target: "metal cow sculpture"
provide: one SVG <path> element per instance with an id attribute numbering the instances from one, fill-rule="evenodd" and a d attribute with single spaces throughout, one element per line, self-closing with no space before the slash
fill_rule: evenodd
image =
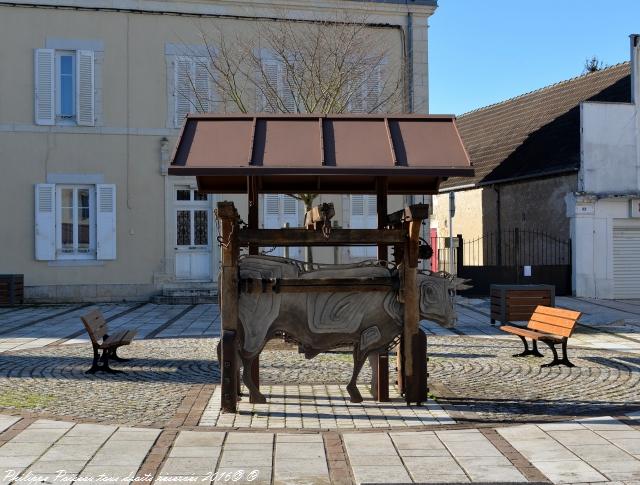
<path id="1" fill-rule="evenodd" d="M 243 364 L 243 380 L 250 393 L 252 402 L 260 403 L 266 401 L 251 377 L 251 364 L 271 338 L 284 333 L 289 338 L 299 343 L 307 358 L 312 358 L 324 351 L 347 345 L 353 346 L 354 367 L 351 379 L 347 387 L 351 402 L 361 402 L 362 398 L 356 384 L 359 373 L 370 352 L 386 351 L 401 333 L 403 324 L 403 305 L 399 302 L 397 292 L 391 289 L 387 292 L 323 292 L 302 294 L 294 293 L 241 293 L 239 300 L 239 355 Z M 264 279 L 291 278 L 309 279 L 320 278 L 387 277 L 398 278 L 398 271 L 384 262 L 368 261 L 351 265 L 316 265 L 317 269 L 306 271 L 304 262 L 284 258 L 265 256 L 245 256 L 239 262 L 240 278 Z M 456 319 L 453 301 L 455 287 L 464 282 L 446 273 L 421 272 L 418 276 L 420 291 L 420 318 L 434 321 L 446 327 L 452 327 Z"/>

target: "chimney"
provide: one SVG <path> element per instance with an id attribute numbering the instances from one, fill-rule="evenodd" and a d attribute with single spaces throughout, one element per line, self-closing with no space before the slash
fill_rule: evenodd
<path id="1" fill-rule="evenodd" d="M 640 103 L 640 34 L 630 34 L 631 54 L 631 101 L 635 104 Z"/>

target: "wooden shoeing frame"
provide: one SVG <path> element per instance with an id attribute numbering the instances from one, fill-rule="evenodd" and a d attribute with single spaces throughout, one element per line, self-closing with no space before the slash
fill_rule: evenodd
<path id="1" fill-rule="evenodd" d="M 239 366 L 237 359 L 237 333 L 239 322 L 239 300 L 240 286 L 238 262 L 241 248 L 247 247 L 250 255 L 259 254 L 259 248 L 265 246 L 347 246 L 376 245 L 378 249 L 378 260 L 388 260 L 389 245 L 394 247 L 394 258 L 400 274 L 399 283 L 399 299 L 404 305 L 404 325 L 398 352 L 398 382 L 400 392 L 404 394 L 407 404 L 425 402 L 427 398 L 426 344 L 419 330 L 419 293 L 417 282 L 420 228 L 423 220 L 428 219 L 428 207 L 424 205 L 411 206 L 387 216 L 387 177 L 376 177 L 378 229 L 333 229 L 328 239 L 321 231 L 301 228 L 287 229 L 258 229 L 259 216 L 258 177 L 250 176 L 247 181 L 248 193 L 248 222 L 246 227 L 241 228 L 239 215 L 232 202 L 218 202 L 216 216 L 219 224 L 222 268 L 219 288 L 221 312 L 221 384 L 222 390 L 221 411 L 235 413 L 240 389 Z M 372 392 L 378 402 L 389 401 L 389 380 L 388 353 L 372 355 L 370 361 L 373 371 Z M 309 280 L 306 285 L 291 285 L 278 291 L 314 292 L 324 285 L 335 288 L 335 280 Z M 384 291 L 385 282 L 349 281 L 348 291 Z M 259 357 L 255 358 L 252 370 L 254 381 L 259 386 Z M 416 352 L 420 357 L 413 359 Z"/>

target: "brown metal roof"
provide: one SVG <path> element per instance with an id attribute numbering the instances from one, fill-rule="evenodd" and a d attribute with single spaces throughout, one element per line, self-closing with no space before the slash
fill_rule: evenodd
<path id="1" fill-rule="evenodd" d="M 387 177 L 389 194 L 425 194 L 437 192 L 440 182 L 448 176 L 473 176 L 473 170 L 457 130 L 453 116 L 404 115 L 400 116 L 366 115 L 283 115 L 261 114 L 252 115 L 206 114 L 188 116 L 177 144 L 168 174 L 197 176 L 199 189 L 206 192 L 229 193 L 247 193 L 247 176 L 258 176 L 258 191 L 275 193 L 307 192 L 326 193 L 375 193 L 376 177 Z"/>

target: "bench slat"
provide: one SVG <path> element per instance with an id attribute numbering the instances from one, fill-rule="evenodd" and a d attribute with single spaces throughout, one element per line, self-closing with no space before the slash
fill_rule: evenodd
<path id="1" fill-rule="evenodd" d="M 573 328 L 576 324 L 576 320 L 561 317 L 553 316 L 544 313 L 536 312 L 531 316 L 531 320 L 535 320 L 537 322 L 548 324 L 564 328 Z"/>
<path id="2" fill-rule="evenodd" d="M 524 337 L 528 337 L 535 340 L 542 338 L 556 341 L 560 341 L 562 339 L 556 336 L 547 334 L 542 332 L 539 332 L 525 328 L 516 327 L 512 326 L 501 326 L 500 330 L 517 335 L 520 335 Z"/>
<path id="3" fill-rule="evenodd" d="M 559 308 L 555 308 L 546 306 L 540 306 L 536 309 L 536 313 L 541 313 L 552 316 L 556 316 L 568 319 L 578 320 L 582 314 L 581 312 Z"/>
<path id="4" fill-rule="evenodd" d="M 81 319 L 92 341 L 95 343 L 103 337 L 108 331 L 107 323 L 99 310 L 94 310 L 81 317 Z"/>
<path id="5" fill-rule="evenodd" d="M 572 328 L 566 328 L 535 321 L 536 320 L 531 320 L 527 326 L 530 330 L 536 330 L 564 337 L 569 337 L 572 332 Z"/>

